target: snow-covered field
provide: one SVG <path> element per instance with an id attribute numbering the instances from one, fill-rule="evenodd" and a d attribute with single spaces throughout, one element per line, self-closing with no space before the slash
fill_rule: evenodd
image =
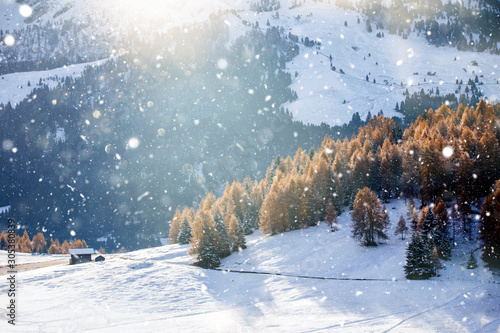
<path id="1" fill-rule="evenodd" d="M 364 248 L 350 237 L 350 218 L 346 212 L 339 217 L 340 230 L 334 233 L 328 232 L 326 225 L 291 232 L 265 238 L 257 232 L 247 238 L 248 248 L 223 260 L 222 270 L 206 270 L 189 265 L 193 261 L 186 253 L 189 246 L 169 245 L 122 254 L 106 255 L 106 262 L 54 266 L 18 273 L 17 321 L 16 328 L 7 324 L 5 306 L 0 313 L 0 331 L 5 332 L 134 332 L 138 331 L 199 332 L 249 332 L 260 331 L 287 332 L 341 331 L 356 332 L 406 331 L 417 332 L 498 332 L 500 328 L 500 290 L 498 282 L 479 262 L 479 267 L 473 270 L 465 270 L 466 257 L 463 253 L 477 244 L 459 244 L 440 276 L 427 281 L 407 281 L 404 277 L 402 268 L 406 242 L 392 235 L 397 219 L 405 210 L 404 201 L 395 201 L 388 205 L 391 221 L 390 240 L 376 248 Z M 0 290 L 0 304 L 7 304 L 7 288 L 3 284 Z M 280 275 L 227 272 L 228 269 L 284 274 Z"/>

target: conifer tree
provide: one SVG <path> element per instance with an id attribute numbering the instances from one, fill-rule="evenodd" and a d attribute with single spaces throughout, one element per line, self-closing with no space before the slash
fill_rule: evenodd
<path id="1" fill-rule="evenodd" d="M 432 258 L 434 269 L 434 276 L 439 276 L 438 271 L 438 270 L 443 269 L 444 266 L 442 264 L 439 257 L 438 250 L 436 246 L 433 247 Z"/>
<path id="2" fill-rule="evenodd" d="M 245 235 L 249 235 L 252 234 L 253 230 L 254 229 L 256 224 L 258 224 L 258 213 L 256 209 L 255 205 L 250 205 L 246 210 L 244 216 L 243 215 L 242 228 Z"/>
<path id="3" fill-rule="evenodd" d="M 229 194 L 234 208 L 233 213 L 237 219 L 240 224 L 243 222 L 245 212 L 248 206 L 248 196 L 246 192 L 241 183 L 237 182 L 233 182 L 231 186 Z"/>
<path id="4" fill-rule="evenodd" d="M 446 233 L 448 232 L 448 215 L 446 207 L 444 201 L 440 198 L 442 197 L 438 197 L 436 204 L 433 208 L 433 212 L 437 221 L 438 225 L 438 228 L 441 232 Z"/>
<path id="5" fill-rule="evenodd" d="M 332 230 L 336 228 L 337 222 L 337 216 L 333 205 L 331 201 L 328 204 L 326 211 L 327 214 L 325 220 L 327 224 Z"/>
<path id="6" fill-rule="evenodd" d="M 410 224 L 412 232 L 415 232 L 418 228 L 418 223 L 419 219 L 417 210 L 414 201 L 413 197 L 410 197 L 409 201 L 407 214 L 407 218 Z"/>
<path id="7" fill-rule="evenodd" d="M 0 234 L 0 250 L 7 250 L 8 243 L 8 239 L 7 234 L 5 231 Z"/>
<path id="8" fill-rule="evenodd" d="M 52 255 L 53 254 L 61 254 L 62 252 L 60 248 L 58 247 L 53 243 L 49 246 L 49 247 L 47 251 L 47 253 Z"/>
<path id="9" fill-rule="evenodd" d="M 482 259 L 491 267 L 500 267 L 500 181 L 497 181 L 495 187 L 495 191 L 486 197 L 483 203 L 480 214 L 481 220 L 482 222 L 480 226 L 480 237 L 483 242 Z"/>
<path id="10" fill-rule="evenodd" d="M 408 226 L 407 228 L 406 223 L 404 217 L 403 218 L 402 214 L 398 222 L 397 227 L 395 231 L 395 235 L 401 234 L 401 239 L 403 240 L 405 239 L 405 235 L 408 231 Z"/>
<path id="11" fill-rule="evenodd" d="M 430 237 L 428 238 L 433 238 L 435 233 L 438 228 L 438 223 L 431 209 L 425 208 L 422 210 L 421 217 L 419 223 L 419 229 L 423 235 Z"/>
<path id="12" fill-rule="evenodd" d="M 422 235 L 428 237 L 430 240 L 433 247 L 434 245 L 437 249 L 439 257 L 445 260 L 449 260 L 451 255 L 451 243 L 448 236 L 446 229 L 441 229 L 439 223 L 431 209 L 425 208 L 422 212 L 421 219 L 419 223 L 419 230 L 421 231 Z"/>
<path id="13" fill-rule="evenodd" d="M 188 253 L 196 258 L 195 264 L 204 268 L 212 268 L 216 267 L 220 264 L 219 251 L 216 244 L 216 238 L 215 223 L 209 212 L 202 208 L 197 213 L 194 220 L 192 228 L 193 228 L 192 233 L 191 244 L 192 246 Z"/>
<path id="14" fill-rule="evenodd" d="M 191 227 L 187 216 L 184 216 L 184 218 L 180 227 L 180 230 L 178 234 L 177 243 L 182 244 L 180 245 L 189 244 L 191 237 Z"/>
<path id="15" fill-rule="evenodd" d="M 342 178 L 337 174 L 333 173 L 332 194 L 332 198 L 331 200 L 337 214 L 341 214 L 342 212 L 342 208 L 344 204 L 344 188 L 343 183 L 341 180 Z"/>
<path id="16" fill-rule="evenodd" d="M 62 254 L 69 254 L 69 248 L 70 248 L 69 244 L 67 240 L 64 240 L 62 244 L 61 245 L 61 250 Z"/>
<path id="17" fill-rule="evenodd" d="M 330 170 L 328 166 L 328 158 L 324 151 L 316 157 L 314 159 L 308 174 L 309 179 L 311 186 L 310 191 L 313 198 L 312 202 L 308 203 L 313 207 L 312 222 L 311 220 L 312 225 L 316 224 L 320 221 L 323 221 L 326 214 L 327 199 L 331 197 L 331 194 L 333 185 Z"/>
<path id="18" fill-rule="evenodd" d="M 427 279 L 435 275 L 435 262 L 433 258 L 433 247 L 428 237 L 424 236 L 418 231 L 412 233 L 411 240 L 406 251 L 406 262 L 403 268 L 407 279 Z"/>
<path id="19" fill-rule="evenodd" d="M 376 239 L 389 239 L 385 232 L 388 225 L 388 220 L 386 217 L 379 199 L 373 191 L 366 187 L 358 191 L 353 204 L 353 211 L 351 214 L 353 230 L 353 237 L 356 239 L 362 240 L 364 245 L 369 246 L 377 246 Z"/>
<path id="20" fill-rule="evenodd" d="M 230 223 L 225 222 L 221 213 L 217 209 L 214 216 L 215 228 L 217 237 L 216 240 L 216 244 L 218 249 L 219 257 L 224 258 L 230 255 L 231 251 L 231 247 L 228 233 L 228 229 L 226 225 Z M 228 215 L 228 219 L 232 216 L 234 215 Z"/>
<path id="21" fill-rule="evenodd" d="M 236 252 L 246 248 L 246 244 L 245 239 L 242 228 L 240 226 L 235 216 L 231 216 L 230 218 L 229 225 L 229 231 L 228 229 L 229 236 L 229 240 L 231 251 Z"/>
<path id="22" fill-rule="evenodd" d="M 20 252 L 28 253 L 32 253 L 33 249 L 33 247 L 29 236 L 27 232 L 27 230 L 24 230 L 23 236 L 20 239 L 18 245 L 19 243 L 20 248 Z"/>
<path id="23" fill-rule="evenodd" d="M 457 206 L 455 203 L 453 206 L 452 204 L 450 215 L 450 222 L 452 229 L 452 244 L 455 245 L 456 233 L 458 226 L 460 222 L 459 215 L 456 208 Z"/>
<path id="24" fill-rule="evenodd" d="M 180 226 L 183 220 L 182 215 L 179 209 L 176 209 L 175 213 L 170 225 L 169 236 L 169 242 L 172 244 L 176 244 L 178 241 L 178 237 L 180 230 Z"/>
<path id="25" fill-rule="evenodd" d="M 47 244 L 47 243 L 43 234 L 44 233 L 39 232 L 38 234 L 33 237 L 32 244 L 33 249 L 37 252 L 40 253 L 41 253 L 44 251 Z"/>
<path id="26" fill-rule="evenodd" d="M 282 160 L 282 156 L 278 155 L 271 166 L 268 169 L 266 173 L 266 178 L 267 188 L 270 189 L 274 181 L 276 170 L 280 164 Z"/>
<path id="27" fill-rule="evenodd" d="M 477 262 L 477 261 L 474 255 L 474 251 L 471 250 L 469 256 L 466 267 L 468 269 L 474 269 L 478 267 Z"/>
<path id="28" fill-rule="evenodd" d="M 264 234 L 272 235 L 286 231 L 288 228 L 290 223 L 288 213 L 288 208 L 283 203 L 279 196 L 278 191 L 278 186 L 274 183 L 269 193 L 266 197 L 262 206 L 260 213 L 260 220 L 259 225 L 260 231 Z"/>
<path id="29" fill-rule="evenodd" d="M 393 180 L 392 177 L 391 167 L 388 159 L 384 156 L 381 161 L 380 169 L 381 187 L 382 194 L 382 198 L 386 203 L 391 197 Z"/>

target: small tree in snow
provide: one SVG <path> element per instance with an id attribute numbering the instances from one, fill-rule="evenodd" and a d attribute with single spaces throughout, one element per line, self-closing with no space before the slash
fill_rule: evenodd
<path id="1" fill-rule="evenodd" d="M 412 233 L 416 231 L 418 227 L 418 221 L 419 219 L 417 210 L 415 205 L 414 200 L 411 196 L 409 200 L 407 215 L 407 218 L 412 230 Z"/>
<path id="2" fill-rule="evenodd" d="M 180 227 L 180 230 L 177 238 L 177 242 L 180 244 L 189 244 L 191 237 L 191 227 L 190 225 L 187 217 L 184 217 L 184 219 Z"/>
<path id="3" fill-rule="evenodd" d="M 220 265 L 219 251 L 216 245 L 217 234 L 215 229 L 215 223 L 209 212 L 202 208 L 197 213 L 193 222 L 192 238 L 190 242 L 192 246 L 188 253 L 196 258 L 195 264 L 204 268 L 212 268 Z"/>
<path id="4" fill-rule="evenodd" d="M 474 269 L 478 267 L 477 262 L 477 261 L 472 250 L 471 249 L 470 254 L 467 263 L 466 269 Z"/>
<path id="5" fill-rule="evenodd" d="M 406 223 L 404 218 L 401 214 L 400 220 L 398 222 L 397 227 L 395 231 L 395 235 L 401 234 L 401 239 L 403 240 L 405 239 L 405 235 L 408 231 L 408 226 L 407 228 Z"/>
<path id="6" fill-rule="evenodd" d="M 246 243 L 243 231 L 234 215 L 231 215 L 229 219 L 229 227 L 228 232 L 229 236 L 229 240 L 231 251 L 236 252 L 246 248 Z"/>
<path id="7" fill-rule="evenodd" d="M 326 215 L 327 213 L 325 220 L 328 226 L 333 229 L 336 228 L 337 222 L 337 217 L 334 206 L 333 205 L 331 201 L 329 201 L 326 211 Z"/>
<path id="8" fill-rule="evenodd" d="M 216 244 L 218 252 L 220 258 L 224 258 L 230 255 L 231 251 L 229 237 L 227 227 L 225 222 L 221 213 L 217 211 L 214 215 L 215 228 L 216 234 Z"/>
<path id="9" fill-rule="evenodd" d="M 353 211 L 351 214 L 353 231 L 353 237 L 363 241 L 364 245 L 369 246 L 377 246 L 376 239 L 387 239 L 386 230 L 388 223 L 388 219 L 380 201 L 375 193 L 366 187 L 358 191 L 353 204 Z"/>
<path id="10" fill-rule="evenodd" d="M 404 266 L 405 275 L 409 279 L 428 279 L 435 275 L 435 262 L 433 258 L 433 248 L 430 240 L 427 236 L 423 236 L 419 231 L 412 233 L 410 244 L 409 242 L 406 252 L 406 262 Z"/>

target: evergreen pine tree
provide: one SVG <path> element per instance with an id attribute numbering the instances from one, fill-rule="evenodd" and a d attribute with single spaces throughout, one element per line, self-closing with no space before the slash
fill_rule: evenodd
<path id="1" fill-rule="evenodd" d="M 480 232 L 483 245 L 482 257 L 489 267 L 500 267 L 500 181 L 497 181 L 495 187 L 495 191 L 486 197 L 483 203 L 480 214 L 482 222 L 480 226 Z"/>
<path id="2" fill-rule="evenodd" d="M 213 268 L 219 266 L 220 264 L 219 250 L 216 243 L 217 237 L 215 227 L 215 223 L 209 212 L 204 209 L 200 209 L 197 213 L 194 219 L 192 229 L 193 227 L 191 242 L 192 246 L 189 251 L 189 254 L 196 257 L 195 265 L 205 268 Z"/>
<path id="3" fill-rule="evenodd" d="M 406 262 L 404 266 L 404 269 L 407 279 L 427 279 L 435 275 L 435 263 L 433 260 L 433 248 L 429 239 L 418 231 L 412 234 L 410 243 L 408 245 L 406 252 Z"/>
<path id="4" fill-rule="evenodd" d="M 214 268 L 220 265 L 220 259 L 218 254 L 218 250 L 211 235 L 209 227 L 205 226 L 203 236 L 200 241 L 200 249 L 198 253 L 197 260 L 195 263 L 197 265 L 204 268 Z"/>
<path id="5" fill-rule="evenodd" d="M 436 245 L 439 257 L 444 260 L 449 260 L 451 256 L 451 240 L 448 233 L 449 225 L 447 210 L 443 200 L 438 196 L 437 202 L 433 210 L 437 223 L 437 228 L 434 234 L 434 244 Z"/>
<path id="6" fill-rule="evenodd" d="M 231 251 L 236 252 L 246 248 L 246 243 L 242 228 L 240 226 L 238 223 L 237 219 L 233 216 L 230 217 L 229 226 L 229 231 L 228 229 L 229 236 L 229 240 Z"/>
<path id="7" fill-rule="evenodd" d="M 436 219 L 434 214 L 431 209 L 425 208 L 422 212 L 420 221 L 419 222 L 419 229 L 423 235 L 427 236 L 430 238 L 434 238 L 435 232 L 437 231 L 438 227 L 438 223 Z"/>
<path id="8" fill-rule="evenodd" d="M 189 244 L 191 237 L 191 227 L 187 217 L 184 217 L 184 219 L 180 227 L 180 229 L 177 240 L 178 243 L 183 245 L 185 244 Z"/>
<path id="9" fill-rule="evenodd" d="M 438 229 L 434 234 L 434 238 L 433 240 L 438 252 L 439 258 L 447 261 L 450 260 L 451 256 L 451 248 L 452 242 L 447 233 L 442 231 L 443 230 Z"/>
<path id="10" fill-rule="evenodd" d="M 250 204 L 248 208 L 246 209 L 243 217 L 242 226 L 243 231 L 245 235 L 249 235 L 253 233 L 253 231 L 258 225 L 258 212 L 255 205 L 254 204 Z"/>
<path id="11" fill-rule="evenodd" d="M 214 214 L 215 229 L 217 237 L 217 245 L 219 256 L 220 258 L 224 258 L 230 255 L 231 251 L 230 241 L 229 239 L 228 230 L 225 222 L 221 213 L 218 211 Z"/>
<path id="12" fill-rule="evenodd" d="M 466 269 L 474 269 L 478 267 L 477 262 L 477 261 L 474 255 L 474 251 L 471 250 L 469 256 L 467 263 Z"/>

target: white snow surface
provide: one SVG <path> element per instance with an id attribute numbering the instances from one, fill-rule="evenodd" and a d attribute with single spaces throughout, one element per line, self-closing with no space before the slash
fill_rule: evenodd
<path id="1" fill-rule="evenodd" d="M 366 248 L 351 238 L 350 218 L 347 212 L 339 217 L 339 232 L 329 232 L 325 224 L 269 237 L 256 232 L 247 238 L 248 248 L 223 260 L 222 270 L 205 270 L 191 265 L 192 259 L 186 254 L 189 246 L 169 245 L 121 254 L 105 255 L 107 261 L 72 265 L 59 265 L 18 273 L 16 278 L 18 291 L 16 300 L 17 319 L 15 328 L 7 324 L 5 306 L 0 309 L 0 331 L 5 332 L 134 332 L 140 331 L 199 332 L 314 332 L 318 331 L 377 332 L 473 332 L 497 332 L 500 328 L 500 295 L 498 282 L 479 260 L 479 269 L 465 270 L 468 248 L 477 244 L 460 243 L 440 276 L 427 281 L 409 281 L 404 278 L 403 269 L 406 241 L 393 236 L 395 225 L 405 210 L 404 201 L 394 201 L 387 206 L 391 221 L 390 239 L 377 247 Z M 7 286 L 3 283 L 0 289 L 0 304 L 7 304 Z M 244 270 L 283 275 L 236 273 L 225 270 Z M 330 279 L 308 278 L 304 276 Z"/>

